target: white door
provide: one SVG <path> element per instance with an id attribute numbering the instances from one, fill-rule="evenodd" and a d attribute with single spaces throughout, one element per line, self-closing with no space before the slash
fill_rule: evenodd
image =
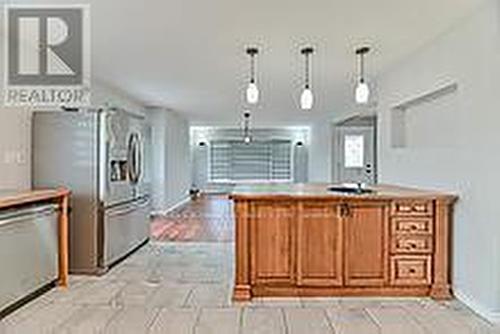
<path id="1" fill-rule="evenodd" d="M 360 182 L 373 184 L 376 180 L 375 138 L 375 131 L 374 127 L 339 127 L 337 131 L 337 145 L 335 161 L 337 162 L 337 182 Z"/>

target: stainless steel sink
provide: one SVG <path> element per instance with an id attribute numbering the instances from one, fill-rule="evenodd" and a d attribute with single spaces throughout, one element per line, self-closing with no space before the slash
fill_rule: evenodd
<path id="1" fill-rule="evenodd" d="M 374 190 L 367 188 L 364 187 L 360 185 L 349 186 L 345 185 L 341 185 L 337 186 L 332 186 L 328 188 L 329 191 L 350 194 L 365 194 L 372 193 L 375 191 Z"/>

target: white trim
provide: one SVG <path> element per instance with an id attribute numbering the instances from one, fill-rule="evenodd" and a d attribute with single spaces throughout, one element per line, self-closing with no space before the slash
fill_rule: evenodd
<path id="1" fill-rule="evenodd" d="M 474 298 L 459 290 L 455 289 L 454 292 L 455 297 L 464 304 L 477 314 L 493 324 L 500 325 L 500 311 L 494 311 L 486 309 L 477 301 Z"/>
<path id="2" fill-rule="evenodd" d="M 167 214 L 180 207 L 186 204 L 191 201 L 191 197 L 188 195 L 186 195 L 186 197 L 180 200 L 176 203 L 165 210 L 160 210 L 152 212 L 151 215 L 163 215 Z"/>

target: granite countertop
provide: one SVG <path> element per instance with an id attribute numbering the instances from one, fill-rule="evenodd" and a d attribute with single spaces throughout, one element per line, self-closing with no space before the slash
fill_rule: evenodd
<path id="1" fill-rule="evenodd" d="M 14 206 L 28 204 L 52 199 L 68 195 L 71 192 L 65 188 L 58 188 L 56 189 L 40 189 L 18 190 L 4 190 L 0 191 L 0 209 L 8 208 Z"/>
<path id="2" fill-rule="evenodd" d="M 434 199 L 442 199 L 450 201 L 456 200 L 457 196 L 452 193 L 391 185 L 385 184 L 371 185 L 367 187 L 374 192 L 362 194 L 352 194 L 328 191 L 328 187 L 341 185 L 336 184 L 320 183 L 292 184 L 267 183 L 265 184 L 242 184 L 235 186 L 229 197 L 236 200 L 243 199 L 286 198 L 296 199 L 349 199 L 372 200 L 383 200 L 411 198 Z"/>

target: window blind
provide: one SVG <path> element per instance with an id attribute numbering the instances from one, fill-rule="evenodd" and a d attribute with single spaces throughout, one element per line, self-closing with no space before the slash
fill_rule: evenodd
<path id="1" fill-rule="evenodd" d="M 210 157 L 209 170 L 210 180 L 216 182 L 260 181 L 290 181 L 292 177 L 292 172 L 291 153 L 292 145 L 291 141 L 283 140 L 256 141 L 246 144 L 241 141 L 229 140 L 219 140 L 210 142 Z"/>

